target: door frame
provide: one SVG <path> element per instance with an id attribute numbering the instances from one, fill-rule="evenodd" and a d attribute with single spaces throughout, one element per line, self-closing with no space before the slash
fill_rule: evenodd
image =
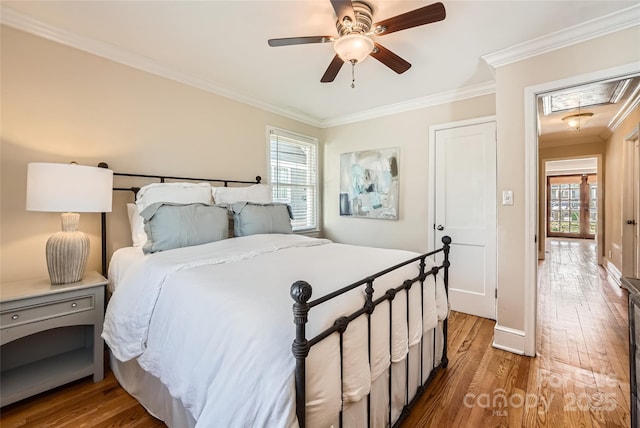
<path id="1" fill-rule="evenodd" d="M 623 184 L 621 219 L 621 232 L 625 230 L 627 220 L 632 219 L 638 220 L 639 213 L 637 213 L 634 204 L 635 199 L 633 196 L 635 178 L 633 169 L 635 150 L 635 141 L 639 140 L 640 128 L 639 124 L 630 134 L 625 137 L 624 142 L 623 154 L 624 158 L 623 171 Z M 622 254 L 622 261 L 621 272 L 623 276 L 628 276 L 632 277 L 636 276 L 635 270 L 640 268 L 635 266 L 634 256 L 637 259 L 636 251 L 639 249 L 633 249 L 634 241 L 634 237 L 630 234 L 621 233 Z"/>
<path id="2" fill-rule="evenodd" d="M 539 185 L 541 201 L 546 201 L 546 175 L 547 177 L 546 163 L 550 161 L 576 159 L 596 158 L 596 172 L 598 178 L 597 210 L 598 208 L 597 231 L 595 239 L 598 250 L 604 243 L 604 219 L 602 212 L 604 209 L 604 192 L 605 184 L 603 170 L 604 170 L 603 155 L 599 153 L 594 154 L 541 158 L 539 160 L 540 168 Z M 538 259 L 543 261 L 546 257 L 545 253 L 546 249 L 547 232 L 545 221 L 541 221 L 538 238 L 540 244 L 537 249 L 538 253 Z M 546 219 L 547 209 L 539 205 L 538 207 L 539 211 L 538 215 L 540 219 Z M 598 264 L 602 265 L 604 261 L 603 251 L 597 251 L 596 255 Z"/>
<path id="3" fill-rule="evenodd" d="M 589 176 L 594 176 L 599 179 L 598 173 L 579 173 L 571 174 L 551 175 L 547 174 L 545 169 L 545 184 L 546 188 L 545 197 L 541 198 L 546 206 L 545 210 L 544 221 L 540 224 L 544 223 L 546 231 L 545 237 L 592 239 L 595 241 L 596 235 L 588 232 L 590 225 L 590 213 L 589 208 L 591 200 L 590 196 L 588 180 Z M 551 201 L 550 190 L 552 178 L 557 178 L 559 177 L 572 177 L 577 180 L 580 179 L 580 198 L 579 233 L 565 232 L 550 232 Z M 596 207 L 598 204 L 597 197 L 599 193 L 596 193 Z M 542 241 L 542 235 L 539 240 Z"/>
<path id="4" fill-rule="evenodd" d="M 537 99 L 538 95 L 548 92 L 608 79 L 621 78 L 638 72 L 640 62 L 635 62 L 629 64 L 588 73 L 526 87 L 524 88 L 525 166 L 524 180 L 525 200 L 525 213 L 524 224 L 525 228 L 524 251 L 524 355 L 536 356 L 537 289 L 537 268 L 538 260 L 537 255 L 538 208 L 538 154 L 538 140 Z"/>

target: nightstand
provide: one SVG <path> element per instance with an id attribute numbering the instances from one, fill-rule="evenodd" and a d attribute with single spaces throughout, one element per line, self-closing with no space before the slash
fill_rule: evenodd
<path id="1" fill-rule="evenodd" d="M 104 296 L 107 279 L 96 272 L 88 272 L 80 282 L 60 285 L 51 285 L 48 279 L 8 282 L 0 284 L 0 406 L 4 406 L 71 381 L 92 375 L 94 383 L 103 379 L 103 362 L 104 348 L 101 336 L 104 316 Z"/>
<path id="2" fill-rule="evenodd" d="M 640 278 L 622 277 L 621 280 L 622 285 L 629 291 L 628 300 L 629 347 L 630 377 L 630 390 L 631 406 L 630 410 L 632 427 L 638 427 L 640 408 L 640 305 Z"/>

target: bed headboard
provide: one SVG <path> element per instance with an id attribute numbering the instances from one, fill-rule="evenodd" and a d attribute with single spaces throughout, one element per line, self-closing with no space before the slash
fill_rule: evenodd
<path id="1" fill-rule="evenodd" d="M 161 183 L 182 181 L 205 182 L 221 184 L 225 187 L 240 185 L 261 184 L 261 176 L 256 176 L 253 181 L 228 179 L 191 177 L 150 174 L 126 173 L 114 171 L 114 192 L 127 193 L 126 199 L 120 198 L 114 198 L 114 203 L 120 203 L 126 201 L 135 201 L 135 196 L 142 186 L 152 183 L 157 182 Z M 107 217 L 106 213 L 101 213 L 101 227 L 102 275 L 107 276 L 107 258 L 108 254 L 107 243 Z M 101 162 L 97 166 L 105 168 L 109 167 L 107 163 Z"/>

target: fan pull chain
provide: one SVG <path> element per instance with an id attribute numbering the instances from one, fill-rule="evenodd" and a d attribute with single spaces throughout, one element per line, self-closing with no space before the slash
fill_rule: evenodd
<path id="1" fill-rule="evenodd" d="M 352 89 L 355 88 L 355 64 L 356 62 L 352 60 L 351 62 L 352 68 L 352 80 L 351 87 Z"/>

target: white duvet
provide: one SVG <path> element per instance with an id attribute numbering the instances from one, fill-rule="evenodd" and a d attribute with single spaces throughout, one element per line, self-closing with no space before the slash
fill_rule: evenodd
<path id="1" fill-rule="evenodd" d="M 136 259 L 120 278 L 108 306 L 102 335 L 115 357 L 122 361 L 137 358 L 140 366 L 161 380 L 190 413 L 201 427 L 296 426 L 294 375 L 295 361 L 290 350 L 295 333 L 289 289 L 296 280 L 306 280 L 314 288 L 311 300 L 418 255 L 412 252 L 352 246 L 296 235 L 271 234 L 234 238 L 209 244 L 166 251 Z M 447 303 L 443 283 L 430 276 L 424 290 L 424 324 L 421 320 L 420 289 L 417 283 L 410 291 L 409 327 L 407 327 L 406 296 L 405 292 L 397 294 L 391 309 L 386 302 L 379 305 L 373 315 L 372 355 L 370 366 L 361 363 L 367 360 L 367 322 L 364 316 L 350 324 L 344 336 L 342 399 L 346 402 L 356 401 L 368 394 L 372 382 L 387 369 L 391 361 L 402 361 L 411 345 L 447 315 Z M 338 335 L 333 335 L 312 348 L 307 361 L 307 426 L 330 426 L 341 407 L 341 396 Z M 329 327 L 337 317 L 354 312 L 364 304 L 363 287 L 311 309 L 307 326 L 308 339 Z M 419 271 L 416 263 L 390 273 L 374 282 L 375 298 L 391 287 L 398 287 L 405 279 L 417 277 Z M 388 333 L 388 312 L 392 309 L 394 324 L 390 355 Z"/>

